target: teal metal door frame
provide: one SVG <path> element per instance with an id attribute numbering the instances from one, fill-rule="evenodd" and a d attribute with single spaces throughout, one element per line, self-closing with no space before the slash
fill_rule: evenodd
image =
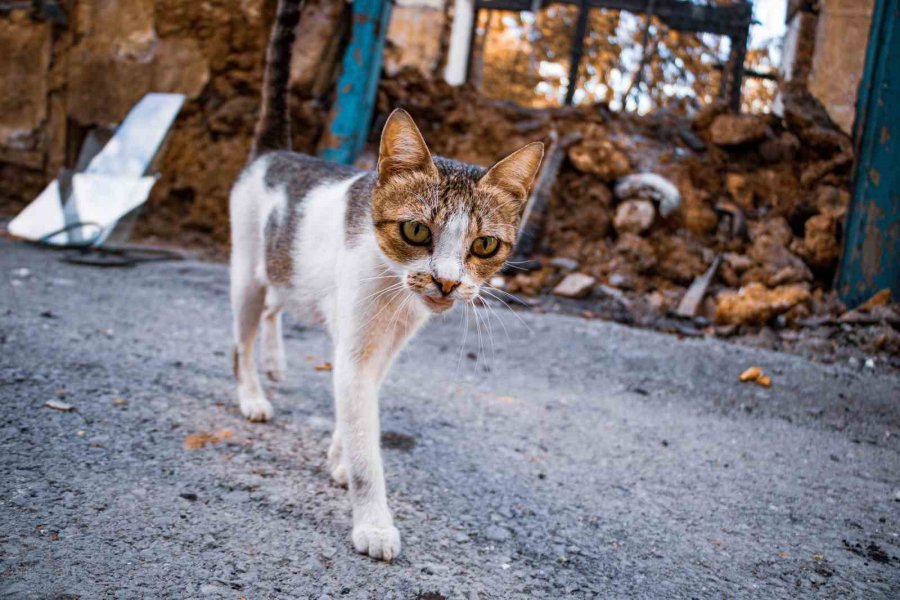
<path id="1" fill-rule="evenodd" d="M 854 132 L 856 155 L 852 200 L 845 223 L 843 252 L 836 287 L 842 299 L 852 308 L 883 288 L 891 288 L 894 300 L 900 299 L 900 30 L 900 0 L 875 0 L 864 73 L 860 83 Z"/>
<path id="2" fill-rule="evenodd" d="M 370 129 L 377 89 L 382 69 L 384 44 L 390 17 L 391 0 L 355 0 L 352 4 L 352 16 L 351 39 L 343 56 L 341 74 L 337 83 L 337 97 L 331 109 L 323 138 L 319 144 L 317 154 L 321 157 L 338 163 L 351 164 L 363 149 Z"/>

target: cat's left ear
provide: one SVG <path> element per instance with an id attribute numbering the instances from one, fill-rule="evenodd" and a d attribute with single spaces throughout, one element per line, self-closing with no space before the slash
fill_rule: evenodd
<path id="1" fill-rule="evenodd" d="M 521 148 L 495 164 L 478 182 L 479 187 L 494 187 L 505 191 L 523 203 L 540 167 L 544 151 L 544 145 L 540 142 L 532 142 Z"/>

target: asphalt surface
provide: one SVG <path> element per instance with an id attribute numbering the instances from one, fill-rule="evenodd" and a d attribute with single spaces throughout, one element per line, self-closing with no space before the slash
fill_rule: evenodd
<path id="1" fill-rule="evenodd" d="M 229 365 L 230 323 L 225 265 L 183 262 L 147 264 L 131 269 L 102 269 L 62 264 L 55 253 L 0 240 L 0 598 L 626 598 L 898 598 L 900 585 L 900 376 L 870 373 L 712 340 L 684 339 L 599 321 L 504 311 L 493 321 L 493 347 L 471 327 L 463 348 L 461 312 L 431 322 L 398 360 L 382 391 L 382 420 L 389 499 L 403 540 L 403 555 L 391 566 L 353 553 L 347 492 L 331 484 L 324 465 L 333 414 L 329 372 L 320 369 L 331 354 L 325 333 L 287 322 L 288 379 L 269 388 L 277 418 L 268 424 L 249 424 L 238 415 Z M 770 389 L 737 382 L 737 375 L 750 365 L 760 365 L 775 381 Z M 70 413 L 46 407 L 48 400 L 72 405 Z"/>

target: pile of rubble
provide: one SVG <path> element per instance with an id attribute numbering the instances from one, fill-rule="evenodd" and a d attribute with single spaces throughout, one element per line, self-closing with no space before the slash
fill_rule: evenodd
<path id="1" fill-rule="evenodd" d="M 831 351 L 852 322 L 865 328 L 852 342 L 872 353 L 900 354 L 900 311 L 882 294 L 862 319 L 858 310 L 848 313 L 832 289 L 840 253 L 843 218 L 848 206 L 853 153 L 850 138 L 835 126 L 819 103 L 801 90 L 784 90 L 782 115 L 732 115 L 716 104 L 691 117 L 671 112 L 642 116 L 610 112 L 605 106 L 530 110 L 485 98 L 469 87 L 455 88 L 407 70 L 381 84 L 378 107 L 383 118 L 395 106 L 405 107 L 420 125 L 427 141 L 436 153 L 487 165 L 529 140 L 575 138 L 579 140 L 565 149 L 566 157 L 553 185 L 537 245 L 494 283 L 533 304 L 690 333 L 791 338 L 797 329 L 836 328 L 821 333 Z M 686 313 L 683 304 L 687 290 L 697 279 L 706 285 Z"/>

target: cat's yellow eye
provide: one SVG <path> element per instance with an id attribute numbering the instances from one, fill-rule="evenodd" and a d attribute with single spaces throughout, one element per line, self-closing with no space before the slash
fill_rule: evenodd
<path id="1" fill-rule="evenodd" d="M 427 245 L 431 240 L 431 232 L 429 228 L 423 224 L 417 221 L 407 221 L 400 224 L 401 234 L 405 241 L 413 245 Z"/>
<path id="2" fill-rule="evenodd" d="M 501 244 L 498 239 L 492 236 L 482 236 L 475 240 L 472 245 L 471 250 L 474 255 L 483 258 L 489 258 L 497 253 Z"/>

